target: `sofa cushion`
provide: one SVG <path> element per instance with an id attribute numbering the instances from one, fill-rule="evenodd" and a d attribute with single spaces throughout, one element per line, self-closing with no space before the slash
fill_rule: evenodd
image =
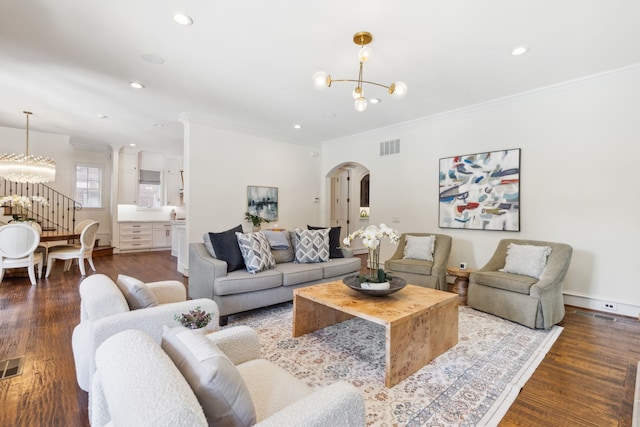
<path id="1" fill-rule="evenodd" d="M 217 233 L 210 232 L 209 234 L 213 248 L 217 258 L 227 263 L 227 272 L 234 271 L 245 267 L 244 261 L 239 247 L 235 233 L 243 231 L 241 224 L 231 229 Z"/>
<path id="2" fill-rule="evenodd" d="M 427 261 L 412 259 L 392 259 L 388 261 L 388 269 L 395 272 L 401 272 L 425 275 L 431 275 L 433 265 L 433 261 Z"/>
<path id="3" fill-rule="evenodd" d="M 300 263 L 285 263 L 276 265 L 276 270 L 282 272 L 282 282 L 283 286 L 289 286 L 307 282 L 319 280 L 323 278 L 323 267 L 324 263 L 298 264 Z"/>
<path id="4" fill-rule="evenodd" d="M 507 273 L 520 274 L 536 278 L 540 277 L 546 265 L 547 258 L 552 250 L 549 246 L 525 245 L 520 245 L 511 243 L 508 246 L 504 268 L 499 270 Z"/>
<path id="5" fill-rule="evenodd" d="M 311 230 L 304 230 L 296 227 L 295 232 L 296 237 L 294 242 L 295 252 L 295 262 L 300 263 L 306 263 L 325 262 L 329 260 L 329 229 Z"/>
<path id="6" fill-rule="evenodd" d="M 307 225 L 308 230 L 313 230 L 324 229 L 329 228 L 329 253 L 330 258 L 343 258 L 344 256 L 340 248 L 341 246 L 340 237 L 341 231 L 341 227 L 319 227 Z"/>
<path id="7" fill-rule="evenodd" d="M 143 309 L 141 308 L 153 307 L 158 305 L 157 299 L 151 290 L 146 286 L 144 282 L 132 277 L 120 274 L 117 277 L 116 284 L 125 298 L 129 306 L 130 310 Z"/>
<path id="8" fill-rule="evenodd" d="M 412 259 L 430 261 L 434 261 L 433 254 L 435 246 L 435 241 L 436 237 L 432 235 L 430 236 L 415 236 L 406 234 L 405 238 L 406 242 L 403 259 Z"/>
<path id="9" fill-rule="evenodd" d="M 323 268 L 323 278 L 332 278 L 338 276 L 343 276 L 348 274 L 352 274 L 358 272 L 362 266 L 362 262 L 360 258 L 356 257 L 349 258 L 331 259 L 329 262 L 321 264 Z"/>
<path id="10" fill-rule="evenodd" d="M 277 232 L 271 231 L 265 231 L 265 234 L 270 242 L 271 247 L 271 251 L 276 263 L 277 264 L 289 262 L 293 262 L 295 258 L 294 254 L 294 250 L 289 231 L 281 231 Z M 279 235 L 276 237 L 274 237 L 274 244 L 271 243 L 270 235 Z M 287 242 L 287 246 L 285 249 L 282 238 Z M 277 247 L 273 247 L 275 243 Z"/>
<path id="11" fill-rule="evenodd" d="M 162 347 L 176 365 L 191 387 L 201 405 L 210 426 L 220 426 L 231 427 L 250 426 L 256 423 L 256 412 L 248 389 L 241 375 L 234 365 L 215 343 L 202 334 L 185 328 L 177 327 L 165 331 L 162 338 Z"/>
<path id="12" fill-rule="evenodd" d="M 244 293 L 273 288 L 281 286 L 283 281 L 282 273 L 276 269 L 262 271 L 258 273 L 252 274 L 244 270 L 238 270 L 226 276 L 220 277 L 215 279 L 213 288 L 214 294 L 218 296 Z"/>
<path id="13" fill-rule="evenodd" d="M 486 271 L 484 272 L 479 272 L 471 273 L 470 277 L 470 281 L 486 286 L 529 295 L 531 286 L 539 280 L 529 276 L 496 271 Z"/>
<path id="14" fill-rule="evenodd" d="M 268 241 L 262 232 L 258 232 L 254 233 L 236 233 L 237 240 L 242 254 L 247 271 L 252 274 L 273 268 L 276 264 Z"/>
<path id="15" fill-rule="evenodd" d="M 271 248 L 272 249 L 281 250 L 290 248 L 291 244 L 287 237 L 287 233 L 280 231 L 275 231 L 265 230 L 263 233 L 267 239 Z"/>

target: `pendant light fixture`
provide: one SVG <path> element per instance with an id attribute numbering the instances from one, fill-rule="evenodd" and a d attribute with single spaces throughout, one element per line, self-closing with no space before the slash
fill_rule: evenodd
<path id="1" fill-rule="evenodd" d="M 353 42 L 361 47 L 358 53 L 359 67 L 358 80 L 348 79 L 332 79 L 330 75 L 323 71 L 316 72 L 313 76 L 314 85 L 319 89 L 325 89 L 331 86 L 332 82 L 353 82 L 358 84 L 352 93 L 354 100 L 354 108 L 360 112 L 365 111 L 368 105 L 368 102 L 364 95 L 363 84 L 370 84 L 386 88 L 391 96 L 398 99 L 403 98 L 407 92 L 407 86 L 404 82 L 400 81 L 390 84 L 389 86 L 378 83 L 363 80 L 363 64 L 368 61 L 372 54 L 372 50 L 368 45 L 372 42 L 373 36 L 368 32 L 358 32 L 353 37 Z"/>
<path id="2" fill-rule="evenodd" d="M 29 155 L 29 117 L 32 113 L 24 110 L 26 117 L 26 154 L 9 154 L 5 153 L 0 156 L 0 177 L 10 181 L 22 183 L 43 183 L 50 182 L 55 180 L 55 161 L 49 158 L 37 156 Z"/>

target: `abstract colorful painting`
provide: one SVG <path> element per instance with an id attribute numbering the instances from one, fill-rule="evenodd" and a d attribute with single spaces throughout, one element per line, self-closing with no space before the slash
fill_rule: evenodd
<path id="1" fill-rule="evenodd" d="M 452 228 L 484 230 L 519 231 L 520 227 L 520 149 L 505 150 L 463 155 L 440 159 L 439 174 L 439 226 L 443 228 Z"/>

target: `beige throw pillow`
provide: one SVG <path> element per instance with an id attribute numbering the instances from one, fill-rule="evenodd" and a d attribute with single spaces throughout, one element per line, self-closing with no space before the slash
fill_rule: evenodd
<path id="1" fill-rule="evenodd" d="M 505 267 L 499 271 L 517 274 L 524 275 L 536 278 L 540 277 L 546 266 L 547 259 L 552 250 L 550 246 L 525 245 L 521 245 L 510 243 L 507 249 L 507 253 L 505 263 Z"/>
<path id="2" fill-rule="evenodd" d="M 413 259 L 430 261 L 434 261 L 433 255 L 435 244 L 435 236 L 421 236 L 405 235 L 406 244 L 403 259 Z"/>
<path id="3" fill-rule="evenodd" d="M 145 283 L 135 278 L 120 274 L 117 278 L 116 283 L 126 300 L 131 310 L 153 307 L 158 305 L 157 299 L 151 290 L 147 287 Z"/>

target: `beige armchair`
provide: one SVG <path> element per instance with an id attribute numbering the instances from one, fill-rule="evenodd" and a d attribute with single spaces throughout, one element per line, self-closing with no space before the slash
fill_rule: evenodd
<path id="1" fill-rule="evenodd" d="M 451 248 L 452 239 L 449 235 L 430 233 L 402 233 L 396 250 L 392 257 L 385 262 L 385 270 L 389 273 L 404 278 L 408 283 L 445 291 L 447 290 L 446 271 Z M 416 259 L 403 259 L 405 251 L 407 234 L 413 236 L 435 236 L 435 244 L 433 254 L 433 261 L 429 261 Z"/>
<path id="2" fill-rule="evenodd" d="M 563 319 L 565 312 L 562 291 L 562 287 L 572 256 L 572 247 L 566 244 L 542 241 L 509 239 L 505 239 L 500 241 L 494 253 L 485 266 L 470 275 L 467 299 L 467 305 L 475 309 L 499 316 L 532 328 L 549 328 Z M 552 250 L 546 257 L 546 266 L 542 268 L 539 277 L 502 271 L 505 267 L 508 248 L 511 243 L 518 245 L 530 245 L 540 247 L 548 247 Z"/>

